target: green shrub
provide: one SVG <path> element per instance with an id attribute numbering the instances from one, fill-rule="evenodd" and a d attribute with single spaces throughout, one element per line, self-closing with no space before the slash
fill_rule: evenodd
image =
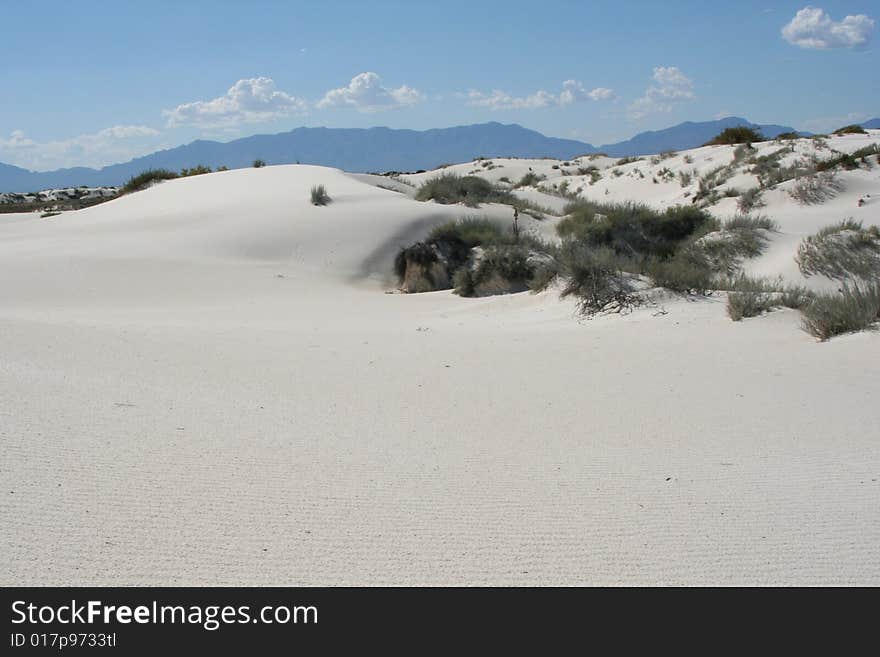
<path id="1" fill-rule="evenodd" d="M 415 198 L 420 201 L 432 200 L 441 204 L 451 204 L 462 203 L 472 207 L 476 207 L 485 202 L 510 202 L 514 197 L 508 192 L 496 188 L 488 181 L 482 178 L 474 176 L 461 177 L 454 174 L 444 174 L 426 181 L 418 190 Z"/>
<path id="2" fill-rule="evenodd" d="M 858 125 L 848 125 L 835 130 L 833 134 L 837 135 L 854 134 L 867 134 L 867 131 L 862 127 Z"/>
<path id="3" fill-rule="evenodd" d="M 430 233 L 428 241 L 459 241 L 469 249 L 474 247 L 483 245 L 487 246 L 501 241 L 504 233 L 503 229 L 495 223 L 488 219 L 477 217 L 471 217 L 455 221 L 451 221 L 436 227 Z"/>
<path id="4" fill-rule="evenodd" d="M 143 190 L 155 183 L 160 181 L 178 178 L 178 174 L 172 171 L 165 169 L 150 169 L 130 178 L 120 190 L 124 194 Z"/>
<path id="5" fill-rule="evenodd" d="M 645 265 L 645 273 L 651 280 L 654 286 L 663 288 L 683 294 L 693 294 L 704 295 L 715 288 L 715 276 L 711 265 L 699 251 L 690 249 L 684 249 L 679 253 L 667 259 L 650 258 Z"/>
<path id="6" fill-rule="evenodd" d="M 180 177 L 186 177 L 205 174 L 212 173 L 212 169 L 204 165 L 199 164 L 194 167 L 190 168 L 185 168 L 181 169 L 180 173 Z"/>
<path id="7" fill-rule="evenodd" d="M 541 175 L 536 174 L 532 172 L 527 172 L 515 185 L 516 188 L 535 186 L 540 182 L 546 178 Z"/>
<path id="8" fill-rule="evenodd" d="M 320 184 L 316 186 L 313 186 L 310 191 L 310 198 L 312 205 L 319 206 L 324 206 L 330 203 L 331 199 L 328 194 L 324 185 Z"/>
<path id="9" fill-rule="evenodd" d="M 865 229 L 861 223 L 848 219 L 837 224 L 826 227 L 814 235 L 804 238 L 799 246 L 795 259 L 802 274 L 807 277 L 818 274 L 833 279 L 844 281 L 855 278 L 865 280 L 880 279 L 880 230 L 875 225 Z"/>
<path id="10" fill-rule="evenodd" d="M 580 201 L 568 205 L 565 210 L 568 215 L 557 224 L 557 232 L 560 237 L 582 241 L 593 247 L 608 246 L 618 253 L 630 256 L 653 256 L 666 257 L 673 253 L 677 244 L 693 234 L 698 229 L 711 221 L 711 216 L 701 209 L 691 206 L 675 206 L 661 212 L 642 204 L 631 203 L 617 204 L 600 204 Z"/>
<path id="11" fill-rule="evenodd" d="M 806 332 L 823 341 L 827 340 L 836 335 L 869 329 L 880 319 L 880 283 L 863 286 L 845 284 L 840 292 L 816 294 L 801 310 L 803 328 Z"/>
<path id="12" fill-rule="evenodd" d="M 765 140 L 764 136 L 756 129 L 746 126 L 738 126 L 724 129 L 721 133 L 703 146 L 720 145 L 727 145 L 742 144 L 756 142 L 761 142 Z"/>
<path id="13" fill-rule="evenodd" d="M 253 167 L 256 168 L 261 168 L 265 166 L 266 166 L 266 162 L 264 160 L 260 159 L 256 159 L 253 163 Z"/>
<path id="14" fill-rule="evenodd" d="M 779 141 L 795 140 L 800 138 L 797 132 L 782 132 L 774 138 Z"/>
<path id="15" fill-rule="evenodd" d="M 812 294 L 804 288 L 799 286 L 787 286 L 783 284 L 781 279 L 774 281 L 758 278 L 753 278 L 742 275 L 730 281 L 725 285 L 729 290 L 727 302 L 727 313 L 733 321 L 739 321 L 744 318 L 754 317 L 780 307 L 785 307 L 795 309 L 802 309 L 812 298 Z"/>

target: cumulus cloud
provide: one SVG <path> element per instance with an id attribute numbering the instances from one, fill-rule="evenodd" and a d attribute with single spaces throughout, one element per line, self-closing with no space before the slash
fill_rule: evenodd
<path id="1" fill-rule="evenodd" d="M 354 76 L 348 86 L 330 90 L 325 95 L 317 104 L 317 108 L 346 107 L 351 107 L 363 112 L 375 112 L 411 106 L 423 100 L 423 95 L 417 90 L 405 85 L 397 88 L 389 88 L 384 86 L 379 75 L 373 72 L 365 72 Z"/>
<path id="2" fill-rule="evenodd" d="M 653 69 L 652 83 L 646 90 L 645 95 L 631 103 L 628 109 L 628 115 L 635 120 L 654 113 L 670 112 L 677 104 L 696 98 L 693 91 L 694 83 L 681 70 L 674 66 L 658 67 Z"/>
<path id="3" fill-rule="evenodd" d="M 169 128 L 189 125 L 205 128 L 230 128 L 243 124 L 263 123 L 275 120 L 292 114 L 305 112 L 308 106 L 305 101 L 277 89 L 273 79 L 265 77 L 238 80 L 223 96 L 209 100 L 189 102 L 164 111 Z"/>
<path id="4" fill-rule="evenodd" d="M 554 106 L 564 106 L 587 100 L 594 101 L 612 100 L 616 97 L 612 89 L 600 87 L 588 91 L 582 83 L 574 80 L 565 80 L 562 85 L 562 90 L 558 95 L 543 90 L 539 90 L 528 96 L 517 97 L 500 90 L 494 90 L 488 93 L 475 90 L 471 90 L 465 95 L 470 105 L 488 108 L 494 110 L 530 109 L 539 109 Z"/>
<path id="5" fill-rule="evenodd" d="M 863 14 L 847 15 L 842 21 L 836 22 L 822 9 L 808 6 L 797 12 L 793 19 L 781 29 L 782 38 L 792 44 L 807 49 L 855 48 L 865 46 L 869 41 L 875 25 L 874 20 Z"/>
<path id="6" fill-rule="evenodd" d="M 79 135 L 68 139 L 39 142 L 27 137 L 22 130 L 13 131 L 7 139 L 0 138 L 0 160 L 30 169 L 43 170 L 74 166 L 102 166 L 144 154 L 156 148 L 155 138 L 160 132 L 147 126 L 135 125 L 118 125 L 93 133 Z"/>

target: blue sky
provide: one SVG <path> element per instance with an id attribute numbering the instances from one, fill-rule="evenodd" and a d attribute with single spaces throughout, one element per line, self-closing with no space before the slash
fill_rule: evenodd
<path id="1" fill-rule="evenodd" d="M 707 120 L 729 114 L 819 132 L 880 115 L 877 38 L 880 9 L 876 0 L 802 2 L 648 2 L 560 0 L 550 3 L 443 0 L 285 2 L 201 1 L 171 2 L 2 0 L 0 13 L 4 27 L 0 47 L 0 161 L 37 170 L 77 165 L 100 166 L 201 138 L 224 140 L 252 134 L 278 132 L 301 126 L 430 128 L 490 121 L 521 124 L 553 136 L 574 138 L 600 145 L 687 120 Z"/>

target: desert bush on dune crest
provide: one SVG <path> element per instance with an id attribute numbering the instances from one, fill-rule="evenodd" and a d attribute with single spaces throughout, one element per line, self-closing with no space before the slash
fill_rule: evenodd
<path id="1" fill-rule="evenodd" d="M 835 135 L 856 134 L 867 134 L 867 131 L 859 125 L 848 125 L 835 130 L 834 133 Z"/>
<path id="2" fill-rule="evenodd" d="M 601 204 L 583 201 L 579 201 L 568 205 L 565 209 L 566 216 L 557 225 L 556 231 L 560 237 L 584 242 L 593 247 L 607 246 L 622 255 L 646 257 L 651 256 L 667 257 L 673 253 L 677 244 L 711 221 L 711 216 L 701 209 L 691 206 L 673 206 L 664 211 L 657 211 L 644 204 L 631 203 L 613 204 Z"/>
<path id="3" fill-rule="evenodd" d="M 155 183 L 160 181 L 174 179 L 179 177 L 178 173 L 165 169 L 149 169 L 129 179 L 122 188 L 121 193 L 129 193 L 145 189 Z"/>
<path id="4" fill-rule="evenodd" d="M 463 203 L 468 206 L 475 207 L 484 202 L 510 202 L 515 198 L 507 191 L 498 189 L 485 179 L 475 176 L 466 176 L 462 177 L 454 174 L 442 174 L 423 183 L 416 193 L 416 200 L 423 201 L 433 200 L 441 204 L 450 204 Z"/>
<path id="5" fill-rule="evenodd" d="M 764 136 L 756 129 L 745 126 L 738 126 L 725 129 L 714 138 L 703 146 L 720 145 L 728 145 L 743 144 L 755 142 L 761 142 L 765 140 Z"/>
<path id="6" fill-rule="evenodd" d="M 266 166 L 266 162 L 264 160 L 260 159 L 256 159 L 255 161 L 254 159 L 252 166 L 255 168 L 261 168 L 265 166 Z"/>
<path id="7" fill-rule="evenodd" d="M 829 278 L 843 281 L 851 279 L 880 280 L 880 229 L 875 226 L 864 228 L 861 223 L 848 219 L 837 224 L 829 226 L 802 240 L 795 259 L 802 274 L 806 276 L 823 275 Z"/>

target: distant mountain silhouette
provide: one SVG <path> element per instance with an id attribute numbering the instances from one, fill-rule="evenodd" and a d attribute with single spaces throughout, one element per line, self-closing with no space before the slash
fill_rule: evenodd
<path id="1" fill-rule="evenodd" d="M 786 126 L 757 125 L 736 116 L 719 120 L 699 123 L 686 122 L 664 130 L 640 133 L 628 141 L 597 147 L 580 141 L 547 137 L 540 133 L 515 124 L 488 123 L 422 131 L 392 129 L 385 127 L 361 129 L 300 128 L 273 135 L 256 135 L 224 143 L 202 140 L 99 169 L 81 167 L 45 172 L 35 172 L 0 163 L 0 192 L 26 192 L 59 187 L 119 185 L 140 172 L 154 167 L 176 170 L 201 164 L 215 168 L 222 166 L 237 168 L 250 166 L 256 158 L 271 164 L 302 163 L 335 167 L 353 172 L 384 171 L 409 171 L 434 168 L 442 164 L 468 161 L 477 157 L 546 157 L 570 159 L 578 155 L 601 152 L 617 157 L 652 154 L 670 150 L 682 150 L 700 146 L 728 127 L 743 125 L 757 127 L 768 139 L 795 129 Z"/>
<path id="2" fill-rule="evenodd" d="M 880 129 L 880 118 L 875 118 L 860 124 L 862 128 L 869 129 Z"/>
<path id="3" fill-rule="evenodd" d="M 685 122 L 663 130 L 643 132 L 626 141 L 600 146 L 599 150 L 615 157 L 655 154 L 665 151 L 677 151 L 699 147 L 709 141 L 726 128 L 741 126 L 747 126 L 759 130 L 766 138 L 771 139 L 785 132 L 796 132 L 792 127 L 768 124 L 754 124 L 741 117 L 727 117 L 718 120 L 703 122 Z M 804 137 L 811 133 L 800 132 Z"/>
<path id="4" fill-rule="evenodd" d="M 118 185 L 146 169 L 161 168 L 176 170 L 201 164 L 215 168 L 221 166 L 236 168 L 251 166 L 256 158 L 271 164 L 301 163 L 329 166 L 355 172 L 431 169 L 442 164 L 466 161 L 482 156 L 551 157 L 564 159 L 596 151 L 592 145 L 574 140 L 552 138 L 514 124 L 508 125 L 493 122 L 482 124 L 421 131 L 392 129 L 384 127 L 360 129 L 300 128 L 280 134 L 251 136 L 226 143 L 198 140 L 183 146 L 161 151 L 120 164 L 108 166 L 99 170 L 78 168 L 38 173 L 0 164 L 0 191 L 27 191 L 79 185 Z"/>

